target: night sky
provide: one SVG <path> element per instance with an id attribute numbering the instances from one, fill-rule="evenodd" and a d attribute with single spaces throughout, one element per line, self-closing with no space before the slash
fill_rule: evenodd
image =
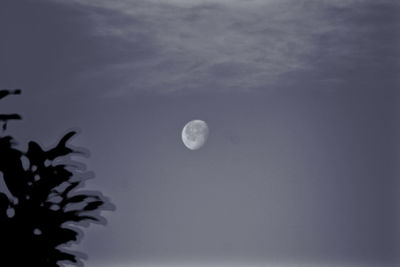
<path id="1" fill-rule="evenodd" d="M 80 128 L 80 134 L 71 144 L 87 148 L 91 155 L 82 159 L 97 177 L 87 183 L 87 189 L 98 189 L 111 198 L 116 207 L 115 212 L 106 212 L 107 226 L 90 226 L 77 249 L 88 254 L 87 267 L 131 267 L 155 264 L 174 266 L 181 264 L 204 266 L 251 266 L 285 266 L 289 264 L 309 266 L 393 266 L 400 262 L 400 189 L 399 185 L 400 83 L 400 5 L 398 1 L 346 0 L 229 0 L 0 0 L 0 88 L 22 88 L 24 94 L 2 100 L 0 111 L 8 113 L 19 112 L 24 121 L 10 123 L 8 132 L 16 137 L 22 150 L 32 138 L 49 147 L 70 129 Z M 192 118 L 207 121 L 210 131 L 208 141 L 201 149 L 193 151 L 186 148 L 181 141 L 181 129 Z"/>

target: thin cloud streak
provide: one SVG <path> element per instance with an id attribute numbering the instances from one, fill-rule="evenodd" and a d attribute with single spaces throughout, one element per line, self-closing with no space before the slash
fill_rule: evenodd
<path id="1" fill-rule="evenodd" d="M 121 39 L 127 44 L 125 48 L 126 60 L 101 66 L 84 74 L 94 78 L 109 75 L 117 76 L 121 85 L 106 94 L 110 96 L 116 96 L 135 91 L 155 92 L 159 93 L 204 91 L 219 91 L 226 92 L 263 90 L 274 87 L 290 73 L 310 73 L 319 71 L 321 58 L 316 58 L 315 55 L 323 54 L 326 61 L 336 60 L 351 61 L 358 57 L 367 57 L 371 54 L 359 47 L 357 40 L 364 40 L 374 28 L 368 28 L 372 25 L 360 25 L 356 20 L 372 2 L 368 0 L 340 1 L 293 1 L 289 0 L 249 1 L 204 0 L 194 1 L 172 0 L 168 1 L 146 0 L 131 1 L 127 0 L 112 1 L 98 0 L 72 0 L 86 10 L 95 23 L 94 35 Z M 328 45 L 320 41 L 326 38 L 332 41 Z M 336 77 L 324 77 L 328 80 L 341 80 Z"/>

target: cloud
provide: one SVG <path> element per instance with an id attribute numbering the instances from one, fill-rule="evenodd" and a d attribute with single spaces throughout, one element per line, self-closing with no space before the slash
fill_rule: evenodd
<path id="1" fill-rule="evenodd" d="M 366 56 L 368 51 L 363 51 L 363 45 L 357 42 L 371 31 L 371 23 L 362 22 L 369 27 L 360 26 L 356 21 L 373 1 L 367 0 L 302 1 L 284 0 L 158 0 L 118 0 L 114 1 L 100 0 L 73 0 L 72 2 L 86 10 L 95 24 L 92 34 L 124 40 L 126 59 L 101 66 L 91 71 L 91 77 L 113 75 L 119 82 L 119 86 L 108 94 L 119 95 L 134 91 L 165 93 L 174 92 L 189 92 L 203 90 L 228 92 L 262 90 L 276 86 L 288 74 L 318 71 L 320 60 L 354 59 L 357 55 Z M 326 80 L 337 80 L 337 77 L 326 77 Z"/>

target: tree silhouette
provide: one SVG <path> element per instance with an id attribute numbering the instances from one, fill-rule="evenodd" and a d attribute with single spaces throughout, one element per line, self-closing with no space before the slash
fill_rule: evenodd
<path id="1" fill-rule="evenodd" d="M 0 188 L 0 239 L 3 244 L 0 249 L 2 262 L 9 264 L 5 266 L 62 266 L 63 262 L 68 262 L 78 266 L 83 266 L 84 254 L 66 250 L 66 246 L 79 241 L 83 234 L 80 226 L 88 226 L 91 222 L 105 224 L 105 218 L 101 216 L 101 210 L 111 210 L 115 207 L 98 191 L 84 191 L 80 189 L 86 180 L 93 177 L 92 173 L 85 170 L 85 166 L 81 163 L 73 161 L 71 156 L 75 154 L 83 154 L 79 149 L 68 147 L 67 142 L 77 133 L 73 131 L 67 132 L 55 147 L 46 150 L 34 141 L 29 142 L 27 152 L 18 150 L 13 137 L 3 134 L 7 127 L 3 126 L 3 133 L 0 138 Z M 0 118 L 6 126 L 9 120 L 22 118 L 17 114 L 1 114 Z M 19 94 L 21 90 L 0 90 L 0 99 L 8 95 Z"/>

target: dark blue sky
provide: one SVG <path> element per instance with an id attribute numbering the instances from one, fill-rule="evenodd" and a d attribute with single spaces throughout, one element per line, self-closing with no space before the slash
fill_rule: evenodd
<path id="1" fill-rule="evenodd" d="M 10 132 L 16 135 L 22 146 L 32 138 L 46 146 L 53 145 L 70 127 L 79 127 L 83 132 L 73 142 L 91 150 L 91 157 L 84 160 L 97 176 L 87 185 L 109 195 L 118 209 L 107 215 L 108 227 L 91 227 L 78 247 L 89 255 L 88 266 L 135 266 L 134 262 L 149 262 L 202 264 L 222 261 L 252 263 L 339 263 L 386 266 L 399 260 L 398 198 L 399 102 L 399 4 L 393 1 L 351 0 L 316 1 L 272 0 L 227 1 L 221 0 L 112 1 L 92 0 L 54 1 L 3 0 L 0 5 L 0 87 L 5 88 L 23 88 L 23 95 L 2 101 L 1 111 L 22 113 L 25 121 L 10 125 Z M 188 151 L 179 139 L 182 127 L 191 119 L 204 119 L 210 126 L 209 140 L 201 150 Z"/>

